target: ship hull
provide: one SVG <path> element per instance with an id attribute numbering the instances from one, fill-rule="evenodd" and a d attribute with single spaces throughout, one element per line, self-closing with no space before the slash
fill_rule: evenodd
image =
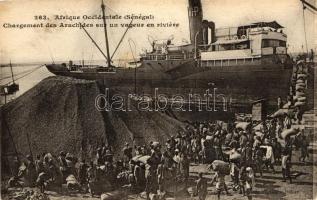
<path id="1" fill-rule="evenodd" d="M 217 96 L 221 95 L 225 97 L 228 104 L 239 109 L 243 108 L 243 111 L 250 111 L 252 102 L 262 98 L 267 99 L 269 107 L 274 108 L 276 105 L 277 96 L 281 96 L 284 100 L 288 94 L 290 86 L 290 80 L 292 72 L 292 68 L 286 68 L 282 65 L 273 65 L 269 64 L 232 66 L 204 67 L 193 61 L 181 63 L 179 66 L 171 70 L 167 70 L 159 69 L 160 66 L 156 66 L 158 62 L 153 62 L 150 71 L 145 65 L 138 68 L 122 69 L 117 69 L 116 72 L 74 72 L 66 70 L 60 65 L 47 65 L 48 70 L 57 75 L 73 77 L 78 79 L 97 80 L 100 85 L 109 88 L 115 88 L 130 93 L 145 94 L 152 96 L 158 93 L 165 95 L 172 99 L 175 96 L 180 95 L 186 98 L 190 95 L 200 95 L 202 100 L 207 90 Z M 216 101 L 223 101 L 222 97 Z"/>

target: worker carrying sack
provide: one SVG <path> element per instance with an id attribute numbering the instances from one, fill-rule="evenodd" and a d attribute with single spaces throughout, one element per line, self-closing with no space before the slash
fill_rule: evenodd
<path id="1" fill-rule="evenodd" d="M 247 122 L 240 122 L 236 124 L 236 128 L 238 129 L 239 128 L 243 130 L 246 130 L 251 127 L 251 123 Z"/>
<path id="2" fill-rule="evenodd" d="M 232 161 L 239 161 L 241 158 L 241 154 L 235 151 L 236 152 L 231 153 L 229 156 L 229 160 Z"/>
<path id="3" fill-rule="evenodd" d="M 230 174 L 230 167 L 229 163 L 225 162 L 221 160 L 216 160 L 214 161 L 213 161 L 210 167 L 209 166 L 209 170 L 211 168 L 212 170 L 217 172 L 221 174 L 228 175 Z"/>
<path id="4" fill-rule="evenodd" d="M 281 137 L 284 139 L 293 135 L 296 135 L 299 131 L 299 129 L 293 128 L 289 129 L 284 130 L 281 134 Z"/>

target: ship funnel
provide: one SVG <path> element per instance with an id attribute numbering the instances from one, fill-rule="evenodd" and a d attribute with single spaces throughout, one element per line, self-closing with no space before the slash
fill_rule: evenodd
<path id="1" fill-rule="evenodd" d="M 209 28 L 211 33 L 209 34 L 211 34 L 210 39 L 211 37 L 211 41 L 212 43 L 216 41 L 215 32 L 215 23 L 211 21 L 209 21 L 208 24 L 208 28 Z"/>
<path id="2" fill-rule="evenodd" d="M 202 33 L 203 45 L 207 45 L 211 43 L 214 43 L 216 39 L 215 36 L 215 23 L 211 21 L 203 20 L 202 23 Z M 209 37 L 209 28 L 210 30 L 210 40 Z"/>
<path id="3" fill-rule="evenodd" d="M 202 33 L 203 45 L 208 45 L 208 31 L 209 25 L 207 20 L 203 20 L 202 23 Z"/>
<path id="4" fill-rule="evenodd" d="M 198 45 L 203 43 L 203 34 L 201 33 L 203 14 L 202 9 L 202 5 L 200 0 L 188 0 L 188 12 L 189 22 L 190 38 L 191 44 L 195 44 L 196 43 Z"/>
<path id="5" fill-rule="evenodd" d="M 211 21 L 208 22 L 208 27 L 210 30 L 210 42 L 208 43 L 212 43 L 216 42 L 216 38 L 215 33 L 216 35 L 215 31 L 216 33 L 215 28 L 215 23 Z M 214 50 L 213 48 L 212 50 Z M 214 49 L 214 46 L 213 47 Z"/>

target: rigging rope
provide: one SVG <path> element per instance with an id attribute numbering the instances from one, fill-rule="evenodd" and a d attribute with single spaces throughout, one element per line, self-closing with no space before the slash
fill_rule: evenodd
<path id="1" fill-rule="evenodd" d="M 30 70 L 23 71 L 19 73 L 16 73 L 15 75 L 16 77 L 29 72 L 34 69 L 30 69 Z M 0 81 L 13 77 L 10 75 L 7 76 L 2 76 L 0 79 Z"/>
<path id="2" fill-rule="evenodd" d="M 314 10 L 309 7 L 305 7 L 306 9 L 307 10 L 314 14 L 316 14 L 317 11 Z"/>
<path id="3" fill-rule="evenodd" d="M 105 6 L 111 15 L 113 12 L 113 14 L 120 15 L 115 9 L 111 8 L 108 4 L 104 3 Z M 154 31 L 152 32 L 155 32 L 157 34 L 158 32 L 162 33 L 163 31 L 160 29 L 156 27 L 153 27 Z M 115 44 L 114 45 L 114 40 L 110 40 L 109 42 L 109 46 L 113 47 Z M 100 7 L 96 9 L 93 13 L 97 13 L 97 11 L 100 15 L 101 12 Z M 84 23 L 86 20 L 87 19 L 83 19 L 81 23 Z M 110 57 L 113 58 L 114 56 L 114 52 L 113 54 L 112 52 L 113 55 Z M 119 41 L 119 46 L 120 44 L 123 41 Z M 110 60 L 115 61 L 115 59 L 112 59 Z M 135 46 L 135 52 L 136 50 L 136 44 Z M 108 31 L 111 32 L 111 29 Z M 131 20 L 130 25 L 132 22 Z M 129 29 L 128 27 L 127 31 Z M 133 60 L 135 59 L 133 58 L 132 58 Z M 122 59 L 121 59 L 119 60 L 124 60 Z M 129 59 L 127 60 L 132 60 L 130 59 Z M 134 41 L 133 42 L 134 44 Z"/>
<path id="4" fill-rule="evenodd" d="M 302 3 L 303 7 L 302 13 L 303 15 L 304 31 L 305 42 L 306 48 L 306 52 L 308 56 L 308 46 L 307 42 L 306 27 L 305 13 L 304 10 L 306 9 L 306 5 L 305 7 L 304 3 Z"/>
<path id="5" fill-rule="evenodd" d="M 31 70 L 27 73 L 22 76 L 15 79 L 15 81 L 16 81 L 25 77 L 29 75 L 42 67 L 46 65 L 41 65 Z M 11 83 L 13 83 L 13 81 L 11 81 L 5 84 L 2 85 L 7 85 Z M 1 80 L 3 80 L 2 78 Z"/>

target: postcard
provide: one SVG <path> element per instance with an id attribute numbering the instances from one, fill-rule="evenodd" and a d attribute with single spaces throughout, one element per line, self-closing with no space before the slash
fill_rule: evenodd
<path id="1" fill-rule="evenodd" d="M 317 41 L 316 24 L 317 2 L 312 0 L 148 0 L 0 0 L 0 80 L 1 146 L 1 198 L 6 199 L 153 199 L 316 199 L 315 184 L 316 165 L 315 158 L 317 146 L 315 135 L 317 120 L 315 98 L 316 94 L 315 83 Z"/>

